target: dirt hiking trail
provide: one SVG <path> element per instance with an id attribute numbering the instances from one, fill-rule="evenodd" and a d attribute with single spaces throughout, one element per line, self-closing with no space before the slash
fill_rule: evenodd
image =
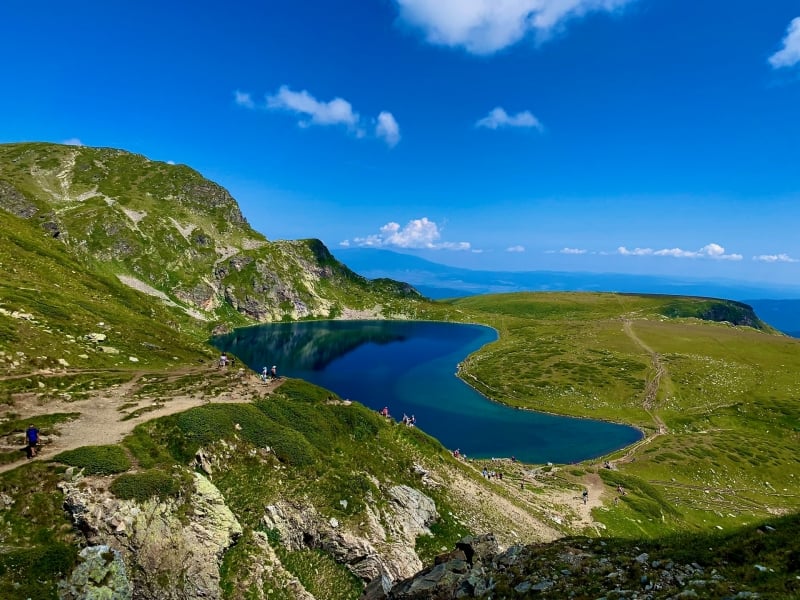
<path id="1" fill-rule="evenodd" d="M 207 366 L 197 367 L 192 366 L 170 371 L 119 371 L 130 378 L 123 383 L 93 392 L 84 400 L 49 399 L 42 401 L 36 393 L 14 394 L 12 403 L 0 406 L 0 418 L 24 419 L 57 413 L 81 413 L 77 418 L 54 426 L 55 436 L 47 429 L 41 437 L 38 454 L 32 460 L 51 458 L 60 452 L 84 446 L 117 444 L 136 426 L 146 421 L 185 411 L 194 407 L 210 403 L 242 403 L 271 394 L 281 383 L 282 379 L 264 382 L 252 372 L 234 368 L 222 369 Z M 20 460 L 0 465 L 0 473 L 14 469 L 27 462 L 24 452 L 24 434 L 14 433 L 0 439 L 0 451 L 19 450 Z M 63 377 L 64 372 L 42 372 L 25 375 L 40 378 Z M 5 379 L 21 377 L 16 375 Z"/>

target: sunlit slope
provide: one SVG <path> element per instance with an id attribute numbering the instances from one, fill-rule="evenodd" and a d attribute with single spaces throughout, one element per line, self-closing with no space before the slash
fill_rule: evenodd
<path id="1" fill-rule="evenodd" d="M 421 296 L 409 286 L 388 280 L 368 281 L 337 261 L 318 239 L 271 241 L 251 228 L 228 191 L 187 166 L 149 160 L 143 156 L 108 148 L 76 147 L 42 143 L 0 144 L 0 209 L 49 239 L 52 245 L 60 244 L 84 271 L 120 278 L 135 287 L 145 285 L 202 319 L 238 324 L 315 317 L 334 317 L 354 309 L 386 315 L 406 312 Z"/>
<path id="2" fill-rule="evenodd" d="M 800 443 L 800 341 L 774 333 L 743 304 L 719 300 L 608 294 L 537 293 L 467 298 L 450 303 L 449 310 L 466 318 L 480 319 L 498 328 L 501 337 L 465 362 L 463 377 L 493 399 L 516 406 L 578 416 L 608 419 L 640 426 L 649 437 L 632 449 L 613 457 L 617 470 L 600 469 L 609 483 L 650 484 L 640 498 L 629 495 L 622 498 L 621 507 L 605 516 L 613 527 L 654 532 L 672 523 L 728 524 L 800 509 L 800 463 L 796 450 Z"/>
<path id="3" fill-rule="evenodd" d="M 202 342 L 203 328 L 177 307 L 164 304 L 125 286 L 116 278 L 86 271 L 63 245 L 42 234 L 26 221 L 0 211 L 0 373 L 7 369 L 14 373 L 46 368 L 88 368 L 93 370 L 135 364 L 157 366 L 195 359 L 199 356 L 210 356 L 210 349 Z"/>

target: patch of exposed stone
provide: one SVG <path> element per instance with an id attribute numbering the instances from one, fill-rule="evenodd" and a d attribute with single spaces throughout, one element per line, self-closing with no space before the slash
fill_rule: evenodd
<path id="1" fill-rule="evenodd" d="M 762 597 L 740 582 L 732 581 L 718 568 L 678 560 L 645 552 L 634 546 L 622 550 L 608 548 L 606 543 L 600 539 L 568 538 L 545 545 L 513 546 L 501 552 L 493 534 L 460 539 L 453 551 L 436 558 L 435 565 L 391 586 L 385 578 L 377 578 L 368 584 L 360 600 L 448 600 L 458 598 L 553 598 L 654 599 L 713 598 L 742 599 Z"/>
<path id="2" fill-rule="evenodd" d="M 208 320 L 207 316 L 199 311 L 192 308 L 179 305 L 170 299 L 166 294 L 138 279 L 127 275 L 119 274 L 117 276 L 121 282 L 131 288 L 151 296 L 158 298 L 168 305 L 181 309 L 190 316 L 198 320 L 204 321 Z"/>
<path id="3" fill-rule="evenodd" d="M 291 551 L 313 548 L 325 551 L 363 580 L 369 581 L 382 576 L 392 581 L 408 577 L 422 568 L 422 564 L 414 550 L 414 543 L 417 535 L 430 534 L 428 527 L 438 516 L 433 500 L 417 490 L 408 486 L 394 486 L 387 489 L 385 493 L 389 501 L 385 509 L 378 510 L 374 502 L 368 503 L 366 519 L 360 525 L 358 535 L 345 530 L 335 517 L 327 519 L 312 507 L 305 505 L 301 506 L 285 501 L 267 507 L 261 522 L 264 528 L 275 532 L 280 536 L 281 544 Z"/>
<path id="4" fill-rule="evenodd" d="M 223 555 L 242 533 L 242 528 L 215 486 L 200 474 L 193 474 L 193 489 L 188 498 L 163 500 L 152 499 L 142 503 L 118 499 L 103 488 L 106 481 L 86 479 L 71 468 L 59 486 L 65 496 L 65 506 L 78 530 L 82 532 L 89 546 L 103 545 L 120 554 L 130 575 L 134 598 L 145 600 L 173 600 L 218 599 L 222 597 L 219 569 Z M 82 579 L 82 575 L 74 573 L 67 580 Z"/>

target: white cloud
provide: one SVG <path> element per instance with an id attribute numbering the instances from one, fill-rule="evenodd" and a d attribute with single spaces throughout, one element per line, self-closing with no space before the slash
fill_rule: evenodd
<path id="1" fill-rule="evenodd" d="M 630 250 L 623 246 L 618 247 L 618 253 L 625 256 L 644 256 L 653 254 L 653 250 L 649 248 L 637 248 Z"/>
<path id="2" fill-rule="evenodd" d="M 586 254 L 588 250 L 573 248 L 566 247 L 559 251 L 562 254 L 575 255 L 579 255 Z"/>
<path id="3" fill-rule="evenodd" d="M 637 248 L 630 250 L 623 246 L 619 246 L 617 253 L 626 256 L 664 256 L 676 258 L 707 258 L 717 260 L 727 260 L 738 261 L 743 259 L 742 254 L 726 254 L 724 247 L 715 243 L 711 243 L 696 251 L 684 250 L 680 248 L 671 248 L 656 250 L 649 248 Z"/>
<path id="4" fill-rule="evenodd" d="M 441 233 L 437 224 L 426 217 L 409 221 L 403 228 L 397 222 L 390 222 L 381 227 L 378 233 L 363 237 L 354 238 L 352 242 L 345 240 L 339 244 L 345 247 L 353 245 L 363 247 L 393 247 L 411 249 L 428 249 L 471 250 L 470 242 L 440 242 Z"/>
<path id="5" fill-rule="evenodd" d="M 82 146 L 84 145 L 80 139 L 76 138 L 70 138 L 60 142 L 65 145 L 76 146 Z"/>
<path id="6" fill-rule="evenodd" d="M 800 259 L 793 258 L 787 254 L 783 253 L 779 254 L 767 255 L 762 255 L 754 256 L 753 260 L 761 262 L 774 263 L 778 262 L 785 263 L 793 263 L 800 262 Z"/>
<path id="7" fill-rule="evenodd" d="M 400 135 L 399 126 L 393 115 L 389 112 L 383 110 L 378 116 L 375 131 L 376 137 L 385 139 L 386 143 L 391 147 L 394 147 L 400 140 Z"/>
<path id="8" fill-rule="evenodd" d="M 236 90 L 234 94 L 235 104 L 248 109 L 263 109 L 284 111 L 299 116 L 298 125 L 304 129 L 316 125 L 338 125 L 346 127 L 349 132 L 359 139 L 368 137 L 370 123 L 374 124 L 374 138 L 383 139 L 391 148 L 399 142 L 401 137 L 399 125 L 393 115 L 387 111 L 381 111 L 376 119 L 364 119 L 354 109 L 351 103 L 340 97 L 336 97 L 329 101 L 320 101 L 306 90 L 294 91 L 284 84 L 276 93 L 267 95 L 264 105 L 256 104 L 249 93 Z"/>
<path id="9" fill-rule="evenodd" d="M 787 33 L 783 40 L 783 48 L 771 56 L 767 59 L 773 68 L 790 67 L 800 63 L 800 16 L 792 20 L 787 29 Z"/>
<path id="10" fill-rule="evenodd" d="M 330 125 L 343 124 L 354 128 L 359 120 L 359 115 L 353 111 L 352 105 L 347 101 L 338 97 L 327 102 L 319 101 L 305 90 L 298 92 L 293 91 L 286 85 L 280 87 L 277 93 L 266 97 L 267 108 L 287 111 L 302 115 L 309 119 L 299 121 L 300 126 L 319 125 Z"/>
<path id="11" fill-rule="evenodd" d="M 634 0 L 394 0 L 398 6 L 401 20 L 423 31 L 428 42 L 451 47 L 461 47 L 474 54 L 490 54 L 516 43 L 532 32 L 542 40 L 568 20 L 595 11 L 612 11 L 632 2 Z"/>
<path id="12" fill-rule="evenodd" d="M 247 93 L 236 90 L 234 93 L 234 100 L 237 105 L 250 109 L 255 109 L 255 104 L 250 93 Z"/>
<path id="13" fill-rule="evenodd" d="M 166 163 L 170 165 L 174 165 L 176 164 L 175 161 L 171 160 L 167 160 Z"/>
<path id="14" fill-rule="evenodd" d="M 505 251 L 512 253 L 520 253 L 525 252 L 525 247 L 521 245 L 513 245 L 515 246 L 508 247 Z"/>
<path id="15" fill-rule="evenodd" d="M 476 122 L 476 127 L 481 127 L 495 130 L 501 127 L 534 128 L 540 131 L 544 128 L 539 120 L 529 111 L 523 111 L 511 116 L 501 107 L 496 107 L 485 117 Z"/>

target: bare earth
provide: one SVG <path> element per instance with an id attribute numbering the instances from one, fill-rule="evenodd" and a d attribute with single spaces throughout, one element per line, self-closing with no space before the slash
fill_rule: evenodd
<path id="1" fill-rule="evenodd" d="M 13 404 L 0 406 L 0 419 L 13 413 L 15 420 L 55 413 L 80 412 L 79 418 L 57 426 L 58 435 L 43 436 L 36 459 L 51 457 L 63 451 L 89 445 L 118 444 L 136 425 L 149 420 L 181 412 L 212 401 L 216 403 L 242 403 L 270 393 L 280 385 L 281 380 L 265 383 L 251 373 L 236 369 L 220 370 L 213 367 L 204 366 L 186 368 L 170 372 L 132 371 L 129 382 L 102 390 L 83 400 L 48 400 L 43 403 L 33 393 L 16 398 Z M 214 386 L 212 395 L 207 389 L 177 390 L 167 398 L 154 398 L 140 393 L 149 378 L 176 380 L 192 375 L 202 375 L 201 379 Z M 6 439 L 0 450 L 20 450 L 20 460 L 0 466 L 0 474 L 27 463 L 23 452 L 24 440 L 20 434 L 16 439 Z M 136 417 L 124 418 L 131 413 L 138 413 Z"/>

